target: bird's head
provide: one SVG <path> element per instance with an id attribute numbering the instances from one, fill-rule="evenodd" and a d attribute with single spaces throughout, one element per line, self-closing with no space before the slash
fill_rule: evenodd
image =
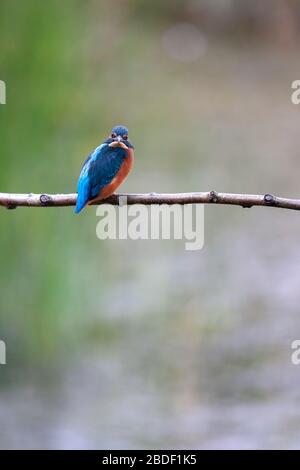
<path id="1" fill-rule="evenodd" d="M 129 148 L 134 148 L 132 144 L 129 142 L 128 137 L 128 129 L 121 125 L 120 125 L 113 127 L 113 128 L 109 137 L 105 142 L 106 143 L 112 148 L 116 147 L 120 147 L 126 150 Z"/>

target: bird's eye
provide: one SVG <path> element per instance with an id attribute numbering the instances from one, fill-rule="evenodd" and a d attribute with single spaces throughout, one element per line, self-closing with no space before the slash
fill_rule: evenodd
<path id="1" fill-rule="evenodd" d="M 121 137 L 125 140 L 129 139 L 128 138 L 128 135 L 126 134 L 125 134 Z"/>
<path id="2" fill-rule="evenodd" d="M 112 132 L 111 134 L 111 138 L 116 138 L 117 134 L 116 136 L 116 133 Z"/>

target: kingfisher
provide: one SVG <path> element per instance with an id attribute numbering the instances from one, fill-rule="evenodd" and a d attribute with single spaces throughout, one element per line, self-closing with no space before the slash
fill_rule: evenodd
<path id="1" fill-rule="evenodd" d="M 88 156 L 83 165 L 78 179 L 77 190 L 78 193 L 76 207 L 74 212 L 78 213 L 88 204 L 105 199 L 114 193 L 124 180 L 132 169 L 134 158 L 133 145 L 129 142 L 128 135 L 128 130 L 125 126 L 119 125 L 113 128 L 108 138 Z"/>

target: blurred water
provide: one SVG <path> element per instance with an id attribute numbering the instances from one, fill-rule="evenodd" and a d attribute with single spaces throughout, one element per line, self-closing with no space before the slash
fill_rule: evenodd
<path id="1" fill-rule="evenodd" d="M 298 406 L 300 369 L 291 364 L 291 342 L 299 336 L 299 249 L 296 242 L 282 236 L 284 230 L 275 212 L 266 214 L 263 209 L 249 211 L 237 208 L 241 215 L 248 211 L 249 225 L 262 215 L 261 225 L 250 233 L 241 228 L 226 236 L 222 233 L 207 241 L 203 251 L 195 254 L 185 252 L 175 244 L 171 247 L 141 243 L 135 246 L 136 257 L 125 281 L 114 283 L 100 302 L 101 311 L 109 325 L 103 333 L 107 338 L 102 347 L 96 346 L 95 339 L 101 332 L 103 317 L 85 319 L 91 326 L 92 345 L 85 351 L 79 343 L 79 349 L 64 366 L 39 372 L 43 382 L 38 381 L 34 371 L 27 377 L 20 373 L 16 377 L 17 388 L 7 388 L 2 391 L 0 405 L 2 448 L 150 448 L 168 447 L 174 448 L 299 448 L 300 428 Z M 129 251 L 122 242 L 117 255 L 127 267 Z M 298 223 L 294 215 L 285 214 L 281 217 L 295 230 Z M 272 241 L 265 236 L 272 225 Z M 126 299 L 126 310 L 121 302 L 119 298 Z"/>

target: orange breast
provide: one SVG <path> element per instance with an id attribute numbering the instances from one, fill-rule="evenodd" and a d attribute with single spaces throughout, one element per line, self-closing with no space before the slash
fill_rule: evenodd
<path id="1" fill-rule="evenodd" d="M 108 197 L 113 194 L 116 190 L 122 183 L 125 179 L 131 170 L 133 165 L 134 157 L 133 149 L 129 148 L 126 151 L 127 155 L 119 170 L 117 174 L 110 183 L 103 188 L 101 190 L 97 198 L 95 199 L 104 199 Z"/>

